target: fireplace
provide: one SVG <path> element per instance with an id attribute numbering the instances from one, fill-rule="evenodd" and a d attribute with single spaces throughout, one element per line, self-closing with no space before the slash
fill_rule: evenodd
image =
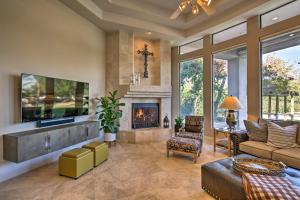
<path id="1" fill-rule="evenodd" d="M 159 121 L 160 117 L 159 110 L 159 104 L 157 103 L 133 103 L 132 106 L 132 128 L 135 129 L 146 128 L 159 127 Z"/>

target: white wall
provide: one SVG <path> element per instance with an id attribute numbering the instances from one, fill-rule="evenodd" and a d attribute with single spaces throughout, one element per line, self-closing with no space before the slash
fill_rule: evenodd
<path id="1" fill-rule="evenodd" d="M 35 123 L 19 124 L 20 114 L 20 75 L 22 72 L 27 73 L 31 73 L 53 77 L 70 79 L 90 83 L 90 97 L 93 98 L 97 96 L 105 94 L 105 33 L 89 22 L 69 9 L 57 0 L 1 0 L 0 5 L 0 108 L 0 181 L 2 181 L 25 172 L 31 169 L 55 160 L 60 152 L 53 153 L 33 160 L 18 164 L 3 161 L 3 134 L 19 130 L 31 129 L 35 127 Z M 78 121 L 87 119 L 87 116 L 75 119 Z M 94 107 L 91 103 L 91 118 Z"/>

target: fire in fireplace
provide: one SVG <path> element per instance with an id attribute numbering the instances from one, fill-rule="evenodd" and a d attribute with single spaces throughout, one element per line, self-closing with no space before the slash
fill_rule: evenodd
<path id="1" fill-rule="evenodd" d="M 133 103 L 132 106 L 132 128 L 135 129 L 144 128 L 159 127 L 159 104 L 157 103 Z"/>

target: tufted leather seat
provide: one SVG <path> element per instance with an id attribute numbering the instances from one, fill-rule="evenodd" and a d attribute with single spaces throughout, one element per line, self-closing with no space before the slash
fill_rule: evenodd
<path id="1" fill-rule="evenodd" d="M 220 160 L 202 165 L 202 188 L 206 191 L 211 195 L 217 199 L 224 199 L 237 200 L 246 199 L 241 176 L 232 168 L 232 162 L 230 158 L 225 158 L 227 159 Z M 300 191 L 300 171 L 296 169 L 292 168 L 288 168 L 286 171 L 286 176 L 296 188 Z M 250 155 L 242 154 L 237 156 L 244 158 L 250 157 L 255 157 Z"/>

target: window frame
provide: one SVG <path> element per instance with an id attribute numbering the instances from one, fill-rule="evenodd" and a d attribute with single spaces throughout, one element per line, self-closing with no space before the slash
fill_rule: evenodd
<path id="1" fill-rule="evenodd" d="M 180 55 L 179 50 L 179 46 L 176 47 L 176 54 L 172 61 L 175 63 L 171 65 L 179 72 L 180 62 L 197 58 L 203 58 L 204 70 L 205 76 L 211 76 L 205 80 L 203 85 L 204 89 L 204 115 L 206 118 L 204 125 L 208 133 L 212 135 L 213 129 L 213 105 L 209 105 L 208 100 L 212 104 L 213 94 L 213 72 L 212 68 L 213 60 L 213 54 L 227 49 L 231 49 L 240 46 L 246 46 L 247 50 L 247 58 L 252 57 L 253 59 L 247 59 L 247 80 L 251 79 L 251 82 L 248 81 L 247 86 L 247 120 L 257 120 L 257 117 L 262 117 L 262 100 L 261 96 L 262 92 L 261 82 L 262 78 L 262 73 L 261 44 L 262 40 L 284 33 L 292 31 L 300 28 L 300 15 L 298 15 L 262 28 L 261 25 L 261 14 L 251 17 L 246 20 L 247 26 L 247 31 L 244 35 L 234 38 L 225 41 L 214 45 L 212 38 L 213 34 L 206 34 L 203 38 L 203 48 L 195 51 Z M 173 78 L 178 79 L 178 83 L 175 79 L 176 96 L 181 95 L 180 88 L 180 72 Z M 175 111 L 173 115 L 180 113 L 181 96 L 178 96 L 178 101 L 176 100 L 173 107 Z M 257 98 L 254 104 L 253 101 L 249 101 L 251 95 L 257 95 Z M 252 36 L 255 31 L 255 37 Z M 251 68 L 248 66 L 251 65 Z"/>
<path id="2" fill-rule="evenodd" d="M 204 44 L 203 41 L 203 37 L 200 38 L 189 42 L 183 44 L 179 46 L 177 47 L 179 47 L 178 50 L 178 54 L 180 55 L 184 55 L 189 54 L 193 52 L 198 51 L 202 49 L 203 49 Z M 182 47 L 190 44 L 195 43 L 199 41 L 201 41 L 202 39 L 202 48 L 196 49 L 196 50 L 184 53 L 181 53 L 181 49 Z"/>
<path id="3" fill-rule="evenodd" d="M 213 46 L 216 45 L 226 42 L 230 41 L 237 38 L 247 35 L 247 21 L 242 21 L 242 22 L 235 24 L 219 31 L 212 33 L 212 44 Z M 233 37 L 223 41 L 216 43 L 214 43 L 214 37 L 215 35 L 226 31 L 232 28 L 236 27 L 240 25 L 241 25 L 244 24 L 246 25 L 246 33 L 239 35 Z"/>
<path id="4" fill-rule="evenodd" d="M 262 51 L 263 49 L 262 45 L 265 40 L 270 40 L 268 39 L 276 38 L 276 37 L 281 35 L 288 34 L 291 32 L 299 30 L 300 33 L 300 27 L 294 27 L 293 29 L 289 29 L 285 31 L 276 32 L 272 34 L 269 34 L 263 37 L 260 37 L 259 43 L 260 51 L 259 60 L 260 58 L 260 64 L 259 68 L 260 76 L 260 118 L 265 119 L 270 119 L 268 118 L 264 118 L 263 115 L 263 55 Z M 300 121 L 300 120 L 293 120 L 289 119 L 292 121 Z M 274 26 L 274 24 L 273 24 L 269 26 Z M 263 29 L 266 28 L 265 26 Z M 292 2 L 287 3 L 288 4 Z M 274 9 L 272 10 L 277 10 L 275 9 Z M 271 119 L 269 120 L 274 120 L 272 119 Z M 280 23 L 279 21 L 278 23 Z M 280 120 L 279 118 L 278 120 Z"/>
<path id="5" fill-rule="evenodd" d="M 214 70 L 214 60 L 215 56 L 213 55 L 220 53 L 220 52 L 224 52 L 240 48 L 245 47 L 246 51 L 247 58 L 248 60 L 248 54 L 247 56 L 248 49 L 247 44 L 240 43 L 240 44 L 236 46 L 232 46 L 232 48 L 228 48 L 222 49 L 218 51 L 212 52 L 211 57 L 212 55 L 212 68 L 211 73 L 212 79 L 211 86 L 212 90 L 211 101 L 211 127 L 213 128 L 217 128 L 214 125 L 214 117 L 215 119 L 214 112 L 214 75 L 215 77 Z M 247 116 L 248 114 L 248 105 L 245 105 L 247 109 Z M 248 62 L 246 65 L 246 69 L 248 69 Z M 228 83 L 228 78 L 229 76 L 227 74 L 227 81 Z M 247 81 L 247 86 L 248 88 L 248 79 Z M 229 93 L 228 91 L 228 95 L 233 95 Z M 248 96 L 246 96 L 247 98 L 247 103 L 248 101 Z M 229 86 L 228 84 L 228 88 L 229 90 Z M 239 116 L 239 112 L 238 115 L 236 116 Z M 245 89 L 247 90 L 247 88 Z"/>

